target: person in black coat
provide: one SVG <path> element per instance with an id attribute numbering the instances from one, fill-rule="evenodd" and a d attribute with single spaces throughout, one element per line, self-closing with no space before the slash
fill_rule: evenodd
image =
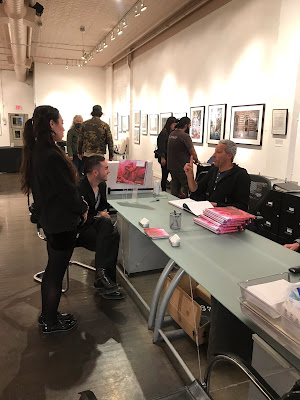
<path id="1" fill-rule="evenodd" d="M 70 330 L 78 324 L 72 314 L 66 314 L 58 313 L 58 306 L 60 301 L 62 286 L 62 281 L 76 242 L 77 228 L 80 221 L 84 222 L 87 217 L 87 204 L 80 196 L 76 188 L 77 173 L 72 164 L 55 143 L 62 140 L 64 131 L 63 122 L 58 110 L 50 106 L 40 106 L 35 109 L 32 117 L 26 122 L 24 130 L 24 143 L 21 170 L 21 188 L 23 193 L 27 194 L 32 193 L 34 201 L 34 210 L 39 222 L 45 233 L 47 240 L 48 263 L 44 273 L 41 287 L 42 299 L 42 312 L 39 318 L 39 323 L 42 327 L 43 334 Z"/>
<path id="2" fill-rule="evenodd" d="M 168 141 L 171 130 L 172 132 L 175 128 L 176 124 L 179 121 L 174 117 L 169 117 L 166 122 L 165 126 L 164 127 L 160 133 L 157 139 L 157 144 L 158 162 L 160 162 L 162 175 L 161 184 L 162 191 L 166 191 L 166 189 L 167 179 L 170 171 L 168 170 L 167 165 L 167 153 Z"/>
<path id="3" fill-rule="evenodd" d="M 200 182 L 195 181 L 193 173 L 193 161 L 192 156 L 190 162 L 185 165 L 184 169 L 187 176 L 189 188 L 191 192 L 190 198 L 198 201 L 207 200 L 211 202 L 213 206 L 233 206 L 246 211 L 248 210 L 251 180 L 246 170 L 233 163 L 234 156 L 235 156 L 237 147 L 235 143 L 229 140 L 220 140 L 215 150 L 214 156 L 214 165 Z"/>
<path id="4" fill-rule="evenodd" d="M 96 252 L 95 257 L 95 267 L 96 269 L 94 286 L 102 296 L 107 299 L 120 299 L 124 298 L 124 294 L 120 291 L 116 281 L 116 268 L 120 237 L 117 228 L 112 223 L 108 212 L 109 204 L 107 203 L 106 190 L 106 182 L 109 172 L 108 163 L 103 156 L 94 155 L 86 159 L 84 168 L 85 176 L 80 182 L 78 186 L 79 192 L 87 202 L 89 207 L 87 219 L 86 223 L 80 228 L 76 246 L 80 246 Z"/>

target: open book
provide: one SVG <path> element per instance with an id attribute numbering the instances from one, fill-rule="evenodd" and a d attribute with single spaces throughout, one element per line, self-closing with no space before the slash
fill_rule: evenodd
<path id="1" fill-rule="evenodd" d="M 169 204 L 179 208 L 190 212 L 196 216 L 198 216 L 202 215 L 204 210 L 208 208 L 213 208 L 212 204 L 208 201 L 196 201 L 189 198 L 184 199 L 174 200 L 169 201 Z"/>

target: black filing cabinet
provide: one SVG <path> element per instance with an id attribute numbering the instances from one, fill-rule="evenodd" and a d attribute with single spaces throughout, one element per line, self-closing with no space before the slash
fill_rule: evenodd
<path id="1" fill-rule="evenodd" d="M 271 190 L 263 204 L 261 206 L 259 211 L 261 216 L 263 217 L 263 221 L 259 228 L 259 234 L 279 243 L 284 244 L 291 243 L 296 239 L 300 237 L 300 194 L 285 193 L 273 190 Z"/>

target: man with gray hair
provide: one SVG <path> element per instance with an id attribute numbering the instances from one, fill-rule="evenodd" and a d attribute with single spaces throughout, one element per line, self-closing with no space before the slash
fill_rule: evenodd
<path id="1" fill-rule="evenodd" d="M 187 163 L 184 168 L 188 181 L 189 188 L 191 192 L 191 198 L 198 201 L 203 200 L 207 200 L 211 202 L 213 206 L 233 206 L 246 211 L 248 210 L 250 187 L 250 178 L 246 170 L 233 163 L 237 148 L 236 144 L 232 141 L 228 140 L 220 140 L 215 149 L 214 158 L 214 165 L 205 176 L 199 181 L 195 181 L 193 173 L 193 159 L 191 155 L 190 163 Z"/>

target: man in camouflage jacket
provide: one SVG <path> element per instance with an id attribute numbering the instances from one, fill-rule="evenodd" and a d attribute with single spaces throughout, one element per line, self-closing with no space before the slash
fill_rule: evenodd
<path id="1" fill-rule="evenodd" d="M 113 158 L 113 141 L 112 136 L 109 125 L 100 119 L 102 115 L 102 107 L 99 105 L 94 105 L 92 113 L 91 111 L 92 118 L 84 122 L 83 123 L 81 132 L 78 139 L 78 154 L 82 156 L 89 157 L 93 155 L 100 155 L 104 156 L 106 153 L 106 147 L 108 144 L 109 154 L 109 160 L 111 161 Z"/>

